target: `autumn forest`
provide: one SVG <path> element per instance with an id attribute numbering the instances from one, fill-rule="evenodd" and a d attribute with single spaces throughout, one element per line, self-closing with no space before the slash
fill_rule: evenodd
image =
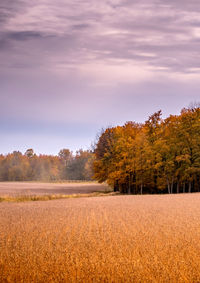
<path id="1" fill-rule="evenodd" d="M 5 155 L 0 155 L 0 181 L 45 181 L 70 180 L 91 180 L 93 173 L 93 153 L 90 151 L 85 151 L 81 150 L 77 151 L 75 155 L 68 149 L 61 149 L 57 156 L 49 155 L 36 155 L 32 149 L 27 149 L 24 155 L 18 151 Z"/>
<path id="2" fill-rule="evenodd" d="M 100 182 L 106 181 L 117 191 L 130 194 L 155 193 L 166 193 L 195 192 L 200 191 L 200 107 L 190 107 L 182 110 L 180 115 L 171 115 L 165 119 L 161 118 L 161 110 L 150 116 L 144 124 L 140 124 L 133 122 L 128 122 L 124 125 L 106 129 L 101 135 L 96 146 L 94 168 L 95 173 L 94 177 Z"/>
<path id="3" fill-rule="evenodd" d="M 61 149 L 57 156 L 49 155 L 36 155 L 32 149 L 28 149 L 24 154 L 18 151 L 5 155 L 0 155 L 0 181 L 20 181 L 41 180 L 45 181 L 66 180 L 96 180 L 101 183 L 106 182 L 116 191 L 127 194 L 141 194 L 198 192 L 200 191 L 200 107 L 191 107 L 183 109 L 179 115 L 172 115 L 162 120 L 162 112 L 159 111 L 150 116 L 145 123 L 127 122 L 122 126 L 110 127 L 101 131 L 92 150 L 78 150 L 74 156 L 69 149 Z"/>

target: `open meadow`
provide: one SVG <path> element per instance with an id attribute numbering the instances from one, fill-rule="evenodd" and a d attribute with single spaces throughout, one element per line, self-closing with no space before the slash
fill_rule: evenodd
<path id="1" fill-rule="evenodd" d="M 73 198 L 49 201 L 23 202 L 0 202 L 0 282 L 7 282 L 200 282 L 200 194 L 128 196 L 114 196 Z"/>
<path id="2" fill-rule="evenodd" d="M 30 196 L 34 196 L 57 195 L 66 195 L 83 194 L 87 194 L 97 192 L 103 192 L 108 191 L 111 189 L 105 184 L 99 184 L 96 182 L 57 182 L 53 183 L 37 182 L 0 182 L 0 197 L 4 197 L 7 196 L 11 197 Z"/>

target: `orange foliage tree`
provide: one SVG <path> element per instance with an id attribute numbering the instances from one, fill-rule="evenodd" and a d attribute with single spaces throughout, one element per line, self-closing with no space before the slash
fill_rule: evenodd
<path id="1" fill-rule="evenodd" d="M 149 193 L 160 193 L 165 192 L 172 193 L 200 191 L 200 107 L 184 108 L 179 115 L 171 115 L 165 119 L 161 119 L 161 110 L 150 116 L 148 120 L 143 124 L 139 124 L 132 122 L 128 122 L 123 126 L 108 128 L 101 134 L 95 148 L 94 174 L 94 178 L 100 182 L 106 181 L 114 188 L 114 192 L 118 190 L 123 193 L 132 193 L 136 194 Z"/>

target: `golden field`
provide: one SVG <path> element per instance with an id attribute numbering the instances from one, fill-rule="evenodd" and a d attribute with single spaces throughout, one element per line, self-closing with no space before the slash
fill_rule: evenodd
<path id="1" fill-rule="evenodd" d="M 4 202 L 0 203 L 0 282 L 200 282 L 200 194 L 167 195 L 125 196 L 114 196 L 66 199 L 46 201 L 10 203 Z"/>

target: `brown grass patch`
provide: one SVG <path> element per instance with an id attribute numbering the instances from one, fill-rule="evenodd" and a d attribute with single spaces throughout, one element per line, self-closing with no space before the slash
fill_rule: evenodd
<path id="1" fill-rule="evenodd" d="M 45 201 L 52 200 L 65 199 L 74 198 L 91 197 L 110 196 L 115 195 L 119 195 L 119 193 L 110 191 L 100 191 L 98 192 L 94 192 L 86 194 L 81 193 L 77 194 L 61 195 L 57 194 L 53 195 L 27 195 L 9 196 L 4 196 L 0 197 L 0 202 L 16 202 L 35 201 Z"/>

